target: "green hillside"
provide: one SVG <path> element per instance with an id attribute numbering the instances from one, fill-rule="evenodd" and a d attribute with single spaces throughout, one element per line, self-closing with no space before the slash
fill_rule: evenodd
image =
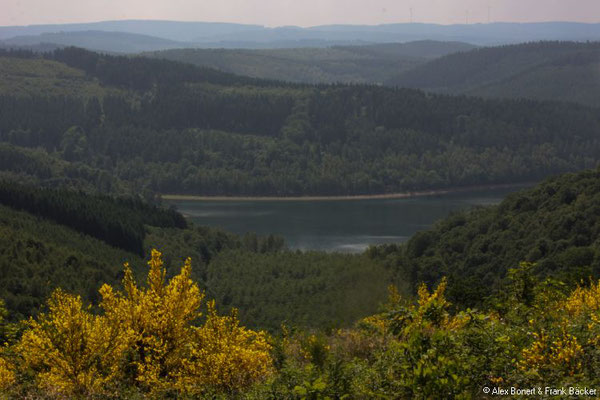
<path id="1" fill-rule="evenodd" d="M 83 163 L 67 161 L 62 158 L 60 153 L 50 152 L 40 148 L 28 148 L 34 140 L 30 132 L 22 131 L 13 131 L 8 141 L 15 144 L 0 143 L 0 176 L 5 179 L 42 187 L 67 187 L 88 192 L 95 192 L 117 194 L 141 194 L 149 198 L 153 195 L 120 180 L 111 175 L 105 170 L 91 167 Z"/>
<path id="2" fill-rule="evenodd" d="M 393 283 L 391 273 L 382 264 L 363 255 L 332 254 L 315 252 L 250 253 L 245 251 L 236 250 L 221 252 L 208 266 L 206 283 L 209 295 L 224 307 L 237 307 L 240 311 L 240 320 L 251 326 L 276 332 L 280 329 L 282 323 L 292 326 L 307 326 L 328 328 L 349 326 L 353 322 L 373 312 L 386 299 L 386 288 Z"/>
<path id="3" fill-rule="evenodd" d="M 600 50 L 598 51 L 585 51 L 574 53 L 568 56 L 561 57 L 501 81 L 470 90 L 466 94 L 479 96 L 513 98 L 527 98 L 569 101 L 595 106 L 600 106 L 600 100 L 598 94 L 600 90 Z"/>
<path id="4" fill-rule="evenodd" d="M 54 289 L 59 286 L 82 295 L 86 300 L 93 301 L 97 300 L 97 291 L 104 282 L 115 283 L 119 281 L 123 262 L 128 261 L 137 267 L 141 267 L 141 261 L 138 256 L 110 246 L 99 240 L 80 233 L 70 228 L 21 211 L 16 211 L 0 204 L 0 266 L 3 278 L 0 285 L 0 297 L 5 301 L 12 320 L 29 316 L 38 311 L 45 300 Z"/>
<path id="5" fill-rule="evenodd" d="M 121 188 L 150 197 L 153 193 L 274 196 L 375 194 L 478 185 L 535 181 L 553 174 L 595 167 L 600 153 L 600 118 L 594 109 L 576 105 L 532 101 L 494 100 L 426 94 L 417 90 L 388 88 L 371 85 L 331 85 L 313 86 L 261 80 L 176 62 L 138 57 L 113 57 L 70 47 L 47 55 L 45 61 L 28 52 L 9 53 L 8 60 L 45 65 L 47 59 L 83 73 L 83 83 L 101 86 L 102 95 L 34 93 L 27 95 L 0 94 L 0 141 L 21 160 L 21 166 L 6 165 L 6 173 L 45 183 L 61 169 L 80 171 L 64 184 L 120 192 Z M 34 158 L 53 167 L 33 168 L 22 160 Z"/>
<path id="6" fill-rule="evenodd" d="M 306 48 L 284 49 L 250 50 L 212 49 L 174 49 L 145 54 L 149 56 L 214 68 L 231 73 L 265 79 L 272 79 L 290 82 L 311 83 L 383 83 L 399 72 L 407 70 L 434 58 L 443 56 L 450 53 L 469 50 L 476 47 L 465 43 L 453 42 L 418 41 L 406 43 L 393 43 L 358 46 L 336 46 L 328 48 Z"/>
<path id="7" fill-rule="evenodd" d="M 450 281 L 449 293 L 451 300 L 456 303 L 469 306 L 481 306 L 484 299 L 499 290 L 509 267 L 523 261 L 536 262 L 535 273 L 543 277 L 552 276 L 573 285 L 592 277 L 600 277 L 600 182 L 600 169 L 550 178 L 534 188 L 510 195 L 499 206 L 480 208 L 455 214 L 435 225 L 433 229 L 418 233 L 404 245 L 373 247 L 367 252 L 377 259 L 384 259 L 403 276 L 409 276 L 413 287 L 423 281 L 431 285 L 446 275 Z"/>
<path id="8" fill-rule="evenodd" d="M 2 57 L 0 52 L 0 94 L 22 96 L 65 96 L 100 97 L 111 94 L 115 95 L 120 92 L 115 89 L 103 88 L 98 82 L 87 78 L 84 72 L 80 70 L 55 61 L 43 59 L 33 59 Z"/>
<path id="9" fill-rule="evenodd" d="M 385 288 L 394 282 L 405 295 L 414 291 L 422 281 L 434 286 L 445 275 L 449 280 L 448 297 L 455 305 L 485 307 L 490 306 L 486 299 L 501 295 L 510 266 L 526 260 L 537 264 L 533 272 L 541 277 L 553 276 L 571 287 L 581 280 L 600 276 L 598 233 L 600 229 L 600 170 L 591 170 L 550 179 L 532 189 L 513 194 L 498 206 L 476 208 L 470 211 L 457 213 L 436 224 L 433 229 L 416 234 L 407 244 L 370 247 L 364 255 L 352 255 L 286 251 L 282 239 L 276 237 L 238 236 L 213 229 L 193 226 L 179 227 L 171 212 L 161 211 L 138 202 L 72 192 L 32 189 L 25 186 L 3 183 L 0 199 L 0 240 L 3 244 L 0 262 L 5 278 L 0 286 L 1 294 L 14 318 L 19 318 L 36 312 L 52 289 L 59 286 L 79 294 L 93 303 L 97 298 L 96 291 L 102 282 L 115 283 L 119 281 L 122 262 L 129 261 L 139 275 L 145 268 L 135 245 L 129 250 L 131 239 L 143 238 L 143 254 L 156 247 L 166 254 L 167 272 L 170 276 L 188 255 L 194 260 L 194 278 L 223 309 L 241 308 L 240 317 L 246 325 L 276 331 L 282 322 L 295 326 L 319 327 L 346 326 L 355 320 L 374 311 L 385 296 Z M 116 232 L 108 237 L 103 232 Z"/>
<path id="10" fill-rule="evenodd" d="M 484 48 L 445 56 L 401 73 L 386 83 L 403 87 L 419 88 L 440 93 L 475 95 L 486 97 L 525 98 L 548 100 L 571 101 L 594 106 L 600 105 L 597 94 L 599 82 L 597 71 L 600 63 L 600 44 L 596 42 L 581 43 L 569 42 L 537 42 L 524 44 Z"/>
<path id="11" fill-rule="evenodd" d="M 306 327 L 347 326 L 357 319 L 374 312 L 385 297 L 385 288 L 393 281 L 390 272 L 379 263 L 359 255 L 293 252 L 286 250 L 282 238 L 272 236 L 260 237 L 252 233 L 240 236 L 215 229 L 190 225 L 175 211 L 154 207 L 135 198 L 117 198 L 65 190 L 44 189 L 4 181 L 0 183 L 0 269 L 3 273 L 0 289 L 0 298 L 5 301 L 10 317 L 14 320 L 36 314 L 50 293 L 58 287 L 79 295 L 94 306 L 99 299 L 97 291 L 103 283 L 118 284 L 122 278 L 123 262 L 129 262 L 138 277 L 145 273 L 144 258 L 154 247 L 164 252 L 167 276 L 172 276 L 188 256 L 193 260 L 193 278 L 213 298 L 217 300 L 223 310 L 243 306 L 242 322 L 253 327 L 277 331 L 283 321 L 292 326 Z"/>

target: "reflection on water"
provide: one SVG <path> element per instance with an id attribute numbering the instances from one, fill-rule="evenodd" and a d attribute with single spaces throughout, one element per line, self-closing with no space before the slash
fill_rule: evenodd
<path id="1" fill-rule="evenodd" d="M 316 201 L 171 201 L 175 206 L 195 223 L 222 228 L 235 233 L 255 232 L 262 235 L 275 234 L 283 236 L 291 249 L 339 251 L 344 252 L 361 252 L 371 244 L 396 243 L 405 241 L 416 232 L 428 228 L 436 221 L 448 216 L 451 212 L 472 207 L 476 205 L 487 205 L 499 203 L 506 195 L 520 188 L 504 188 L 490 190 L 401 199 L 336 200 Z"/>
<path id="2" fill-rule="evenodd" d="M 220 210 L 209 210 L 205 211 L 199 210 L 182 210 L 186 216 L 196 218 L 230 218 L 245 217 L 243 218 L 252 217 L 259 217 L 268 215 L 273 213 L 271 211 L 267 211 L 247 212 L 239 211 L 235 209 L 222 209 Z"/>

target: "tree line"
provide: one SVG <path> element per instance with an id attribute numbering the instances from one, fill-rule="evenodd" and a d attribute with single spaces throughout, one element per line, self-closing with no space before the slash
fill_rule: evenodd
<path id="1" fill-rule="evenodd" d="M 187 223 L 183 216 L 174 210 L 161 208 L 147 204 L 138 198 L 114 198 L 107 195 L 99 195 L 91 196 L 64 189 L 42 189 L 30 186 L 21 185 L 13 182 L 3 181 L 0 185 L 0 204 L 20 210 L 28 211 L 104 241 L 109 244 L 136 254 L 144 254 L 145 224 L 164 228 L 171 227 L 182 229 L 187 228 Z"/>

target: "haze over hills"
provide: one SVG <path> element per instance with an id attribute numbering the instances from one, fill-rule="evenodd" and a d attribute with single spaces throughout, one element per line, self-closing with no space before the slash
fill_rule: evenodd
<path id="1" fill-rule="evenodd" d="M 575 41 L 600 40 L 600 24 L 590 24 L 566 22 L 528 23 L 505 23 L 446 25 L 410 23 L 375 25 L 325 25 L 306 28 L 291 26 L 270 28 L 257 25 L 218 23 L 135 20 L 123 20 L 76 24 L 17 26 L 0 27 L 0 39 L 4 40 L 18 36 L 34 36 L 48 33 L 94 31 L 120 32 L 151 36 L 178 42 L 185 42 L 190 45 L 183 47 L 218 48 L 269 48 L 292 47 L 326 47 L 337 44 L 402 42 L 422 40 L 459 41 L 480 45 L 492 45 L 542 40 L 571 40 Z M 44 36 L 39 36 L 37 40 L 42 40 Z"/>
<path id="2" fill-rule="evenodd" d="M 185 41 L 190 42 L 202 37 L 209 37 L 215 35 L 229 34 L 237 32 L 244 32 L 265 29 L 261 26 L 227 23 L 195 22 L 144 20 L 120 20 L 116 21 L 106 21 L 86 23 L 42 25 L 18 26 L 10 26 L 0 27 L 0 40 L 16 36 L 35 35 L 52 32 L 95 31 L 123 32 L 160 37 L 175 41 Z"/>
<path id="3" fill-rule="evenodd" d="M 401 42 L 421 40 L 460 41 L 480 45 L 492 45 L 539 40 L 598 40 L 600 36 L 600 24 L 586 24 L 563 22 L 550 22 L 546 23 L 506 23 L 445 25 L 413 23 L 406 23 L 375 25 L 326 25 L 307 28 L 290 27 L 272 28 L 244 32 L 244 41 L 267 42 L 276 40 L 282 37 L 292 39 L 351 40 L 360 40 L 370 42 Z M 239 35 L 235 34 L 226 34 L 212 37 L 211 41 L 221 41 L 240 40 Z"/>
<path id="4" fill-rule="evenodd" d="M 406 43 L 392 43 L 357 46 L 337 46 L 326 48 L 276 49 L 259 50 L 241 49 L 176 49 L 144 54 L 146 56 L 190 63 L 196 65 L 214 68 L 224 71 L 258 78 L 307 83 L 382 83 L 388 81 L 399 72 L 412 68 L 434 58 L 455 52 L 473 49 L 475 47 L 466 43 L 456 42 L 419 41 Z"/>
<path id="5" fill-rule="evenodd" d="M 241 48 L 258 49 L 281 48 L 322 48 L 339 45 L 362 45 L 371 43 L 358 40 L 337 40 L 333 41 L 317 39 L 288 40 L 284 39 L 267 42 L 253 42 L 237 40 L 216 42 L 197 42 L 175 41 L 159 37 L 135 33 L 115 31 L 87 30 L 85 31 L 52 32 L 33 35 L 22 35 L 0 40 L 0 47 L 9 48 L 25 48 L 41 52 L 68 46 L 74 46 L 96 51 L 115 53 L 134 53 L 181 48 L 227 48 L 234 49 Z"/>
<path id="6" fill-rule="evenodd" d="M 447 55 L 403 72 L 386 83 L 394 86 L 418 88 L 441 93 L 474 95 L 486 97 L 527 98 L 570 101 L 596 106 L 600 106 L 600 42 L 581 43 L 567 42 L 538 42 L 524 44 L 476 49 L 471 51 Z"/>
<path id="7" fill-rule="evenodd" d="M 48 33 L 32 36 L 17 36 L 6 40 L 0 43 L 5 47 L 27 47 L 31 48 L 38 47 L 44 44 L 55 45 L 56 47 L 75 46 L 97 51 L 120 53 L 134 53 L 164 49 L 188 47 L 189 44 L 147 35 L 121 32 L 93 31 L 79 31 L 75 32 L 66 32 Z"/>

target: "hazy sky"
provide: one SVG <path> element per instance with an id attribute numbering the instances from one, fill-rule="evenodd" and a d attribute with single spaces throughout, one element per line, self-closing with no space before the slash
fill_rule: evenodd
<path id="1" fill-rule="evenodd" d="M 414 22 L 431 22 L 444 24 L 463 23 L 487 22 L 489 10 L 490 21 L 515 21 L 520 22 L 543 21 L 565 21 L 600 22 L 600 0 L 308 0 L 73 0 L 0 0 L 0 25 L 21 25 L 47 23 L 63 23 L 121 19 L 157 19 L 248 23 L 272 26 L 290 25 L 309 26 L 338 23 L 357 24 L 378 24 L 410 21 L 410 9 L 412 8 Z"/>

